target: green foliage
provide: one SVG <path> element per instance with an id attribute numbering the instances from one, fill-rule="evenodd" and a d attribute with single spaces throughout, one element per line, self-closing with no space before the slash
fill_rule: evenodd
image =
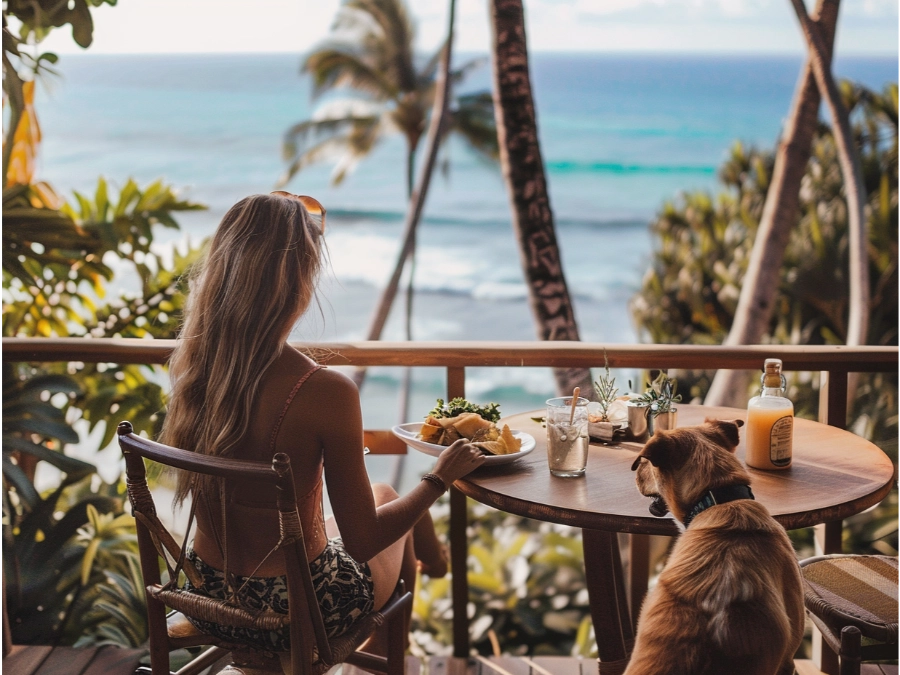
<path id="1" fill-rule="evenodd" d="M 845 520 L 842 536 L 844 550 L 866 554 L 898 556 L 898 495 L 896 487 L 875 510 L 857 515 Z"/>
<path id="2" fill-rule="evenodd" d="M 687 193 L 664 207 L 650 227 L 657 241 L 652 264 L 630 309 L 642 334 L 655 343 L 720 344 L 730 329 L 762 211 L 774 163 L 774 153 L 746 148 L 737 143 L 719 173 L 724 190 L 714 197 L 705 193 Z M 772 320 L 764 341 L 781 344 L 844 344 L 849 293 L 848 231 L 842 179 L 831 129 L 821 124 L 813 140 L 811 158 L 801 185 L 800 216 L 785 253 Z M 897 84 L 891 84 L 880 94 L 844 81 L 841 85 L 844 100 L 851 112 L 855 139 L 860 152 L 869 201 L 866 207 L 871 291 L 869 344 L 897 344 L 897 234 L 898 230 L 897 195 Z M 817 405 L 810 380 L 793 379 L 788 392 L 800 414 L 813 415 Z M 870 427 L 868 438 L 896 437 L 896 404 L 887 416 L 868 406 L 863 412 L 856 400 L 854 414 L 865 414 L 870 421 L 879 417 L 887 426 Z M 709 373 L 681 373 L 691 397 L 704 397 L 709 384 Z M 879 382 L 896 390 L 896 377 L 863 375 L 860 382 Z M 879 396 L 867 395 L 872 404 Z"/>
<path id="3" fill-rule="evenodd" d="M 142 190 L 130 179 L 116 196 L 111 194 L 107 182 L 101 177 L 92 200 L 75 192 L 76 206 L 66 204 L 59 210 L 50 209 L 44 200 L 39 208 L 25 203 L 36 192 L 27 185 L 8 189 L 22 205 L 18 211 L 7 212 L 4 230 L 4 336 L 65 336 L 171 338 L 176 334 L 184 301 L 184 275 L 201 254 L 199 246 L 182 253 L 175 250 L 170 268 L 152 248 L 154 226 L 178 228 L 171 213 L 204 207 L 179 199 L 172 188 L 158 181 Z M 153 369 L 145 366 L 79 363 L 49 367 L 45 372 L 68 376 L 77 394 L 66 403 L 70 422 L 83 418 L 91 431 L 101 421 L 105 426 L 101 448 L 113 439 L 116 422 L 127 417 L 139 431 L 155 434 L 161 426 L 164 394 Z M 109 282 L 121 287 L 130 282 L 138 291 L 120 291 L 117 297 L 106 299 Z M 43 211 L 42 218 L 35 217 L 32 211 Z M 118 277 L 109 263 L 113 259 Z"/>
<path id="4" fill-rule="evenodd" d="M 19 489 L 4 491 L 4 537 L 3 554 L 7 604 L 15 643 L 71 643 L 91 630 L 93 624 L 86 611 L 94 605 L 93 597 L 105 577 L 99 566 L 114 572 L 124 566 L 115 559 L 118 552 L 135 554 L 134 532 L 123 532 L 123 502 L 118 486 L 108 486 L 88 478 L 78 478 L 79 473 L 93 472 L 93 466 L 54 452 L 57 458 L 47 457 L 48 461 L 64 471 L 73 466 L 76 470 L 64 473 L 59 486 L 32 500 L 22 499 Z M 114 534 L 109 526 L 99 534 L 96 544 L 92 544 L 94 522 L 112 523 L 116 515 L 119 528 Z M 85 551 L 93 550 L 88 564 Z"/>
<path id="5" fill-rule="evenodd" d="M 453 398 L 446 406 L 444 400 L 439 397 L 436 401 L 437 405 L 426 415 L 438 419 L 455 417 L 463 413 L 474 412 L 486 420 L 492 422 L 496 422 L 500 420 L 499 404 L 494 402 L 484 405 L 475 404 L 462 397 Z"/>
<path id="6" fill-rule="evenodd" d="M 180 199 L 171 188 L 158 181 L 142 190 L 130 179 L 115 200 L 110 199 L 108 183 L 100 177 L 93 201 L 75 192 L 76 207 L 65 203 L 59 210 L 50 207 L 44 198 L 36 208 L 31 202 L 37 193 L 32 186 L 18 185 L 4 191 L 4 311 L 3 336 L 59 336 L 80 335 L 130 337 L 168 337 L 173 335 L 177 324 L 169 318 L 181 309 L 172 300 L 181 295 L 177 286 L 181 272 L 197 257 L 199 249 L 175 257 L 175 270 L 166 270 L 158 255 L 151 250 L 154 224 L 177 229 L 172 213 L 204 207 Z M 114 273 L 108 262 L 111 258 L 125 264 L 127 271 L 117 282 L 127 282 L 129 273 L 139 281 L 142 294 L 122 294 L 122 298 L 101 304 Z"/>
<path id="7" fill-rule="evenodd" d="M 81 418 L 90 432 L 99 424 L 103 427 L 100 449 L 112 442 L 117 421 L 128 418 L 138 430 L 155 436 L 161 424 L 165 397 L 155 370 L 147 366 L 71 363 L 40 369 L 24 364 L 4 364 L 3 454 L 6 483 L 4 506 L 4 553 L 14 633 L 17 642 L 94 640 L 136 646 L 146 638 L 142 587 L 136 567 L 133 521 L 123 514 L 119 487 L 101 486 L 91 489 L 94 466 L 63 454 L 64 445 L 80 440 L 72 426 Z M 34 186 L 16 186 L 4 192 L 4 202 L 17 206 L 4 214 L 4 336 L 88 335 L 95 337 L 174 337 L 184 302 L 183 276 L 200 254 L 199 247 L 175 253 L 170 267 L 151 249 L 154 226 L 177 228 L 172 212 L 201 208 L 178 198 L 171 188 L 158 181 L 142 190 L 130 179 L 117 196 L 101 177 L 92 199 L 76 193 L 76 204 L 55 209 Z M 45 460 L 64 473 L 58 487 L 40 496 L 33 485 L 34 465 Z M 107 299 L 109 285 L 123 286 L 130 281 L 135 290 Z"/>
<path id="8" fill-rule="evenodd" d="M 71 26 L 73 40 L 81 47 L 86 48 L 91 45 L 93 34 L 93 22 L 90 9 L 106 4 L 114 6 L 118 0 L 73 0 L 61 3 L 56 0 L 8 0 L 4 11 L 7 15 L 16 17 L 22 24 L 18 38 L 21 43 L 33 36 L 36 41 L 40 42 L 55 28 L 59 28 L 67 25 Z M 6 32 L 6 22 L 3 28 Z"/>
<path id="9" fill-rule="evenodd" d="M 115 5 L 117 0 L 70 0 L 66 3 L 55 0 L 6 0 L 3 10 L 3 32 L 2 47 L 4 104 L 9 103 L 10 111 L 3 151 L 2 173 L 5 187 L 13 145 L 13 140 L 19 121 L 25 110 L 24 82 L 47 68 L 46 64 L 55 64 L 58 58 L 53 52 L 33 55 L 24 48 L 31 43 L 38 44 L 54 29 L 70 25 L 73 39 L 79 46 L 86 48 L 91 44 L 93 36 L 93 23 L 91 9 L 106 4 Z M 20 22 L 19 33 L 15 34 L 9 26 L 8 17 L 13 17 Z"/>
<path id="10" fill-rule="evenodd" d="M 111 442 L 117 421 L 128 418 L 139 432 L 156 433 L 165 401 L 157 372 L 146 366 L 70 363 L 42 369 L 25 364 L 3 364 L 4 577 L 13 638 L 17 644 L 95 642 L 137 646 L 146 640 L 145 604 L 132 517 L 124 513 L 124 484 L 103 484 L 92 464 L 65 455 L 65 445 L 80 441 L 75 424 L 89 432 L 102 423 L 101 449 Z M 200 255 L 199 247 L 174 252 L 170 264 L 152 247 L 156 227 L 179 229 L 173 213 L 205 207 L 180 199 L 171 187 L 159 180 L 143 188 L 130 179 L 116 192 L 101 176 L 92 196 L 75 193 L 71 204 L 65 204 L 49 185 L 32 180 L 39 139 L 31 81 L 58 58 L 23 45 L 39 43 L 53 28 L 71 24 L 74 40 L 84 48 L 91 43 L 93 27 L 90 9 L 116 0 L 11 0 L 5 4 L 3 33 L 4 103 L 10 106 L 3 160 L 3 336 L 73 336 L 153 338 L 174 338 L 184 301 L 184 274 Z M 37 462 L 45 462 L 61 472 L 56 486 L 39 492 L 34 483 Z M 22 22 L 18 37 L 7 27 L 7 15 Z"/>
<path id="11" fill-rule="evenodd" d="M 480 654 L 493 654 L 492 640 L 496 640 L 502 653 L 540 655 L 565 654 L 596 656 L 591 632 L 587 590 L 585 586 L 582 545 L 576 529 L 513 516 L 476 504 L 469 500 L 469 550 L 468 573 L 470 612 L 472 645 Z M 412 628 L 414 649 L 424 654 L 441 654 L 452 641 L 452 607 L 449 578 L 428 580 L 415 596 Z M 444 514 L 435 519 L 436 529 L 446 532 L 447 518 Z"/>

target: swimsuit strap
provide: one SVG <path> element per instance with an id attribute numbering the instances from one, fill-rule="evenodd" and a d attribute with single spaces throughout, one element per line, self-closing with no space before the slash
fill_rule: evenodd
<path id="1" fill-rule="evenodd" d="M 311 375 L 325 366 L 315 364 L 311 369 L 304 373 L 294 386 L 289 395 L 286 401 L 282 411 L 273 429 L 270 444 L 270 450 L 274 453 L 277 436 L 284 418 L 293 399 L 298 392 L 300 388 Z"/>

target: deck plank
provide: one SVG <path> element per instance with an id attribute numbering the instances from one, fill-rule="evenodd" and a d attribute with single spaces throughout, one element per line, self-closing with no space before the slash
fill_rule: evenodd
<path id="1" fill-rule="evenodd" d="M 481 664 L 480 675 L 532 675 L 532 671 L 529 665 L 520 658 L 505 656 L 492 656 L 490 657 L 476 657 Z"/>
<path id="2" fill-rule="evenodd" d="M 451 657 L 430 657 L 428 664 L 428 675 L 480 675 L 480 665 L 475 659 L 470 659 Z"/>
<path id="3" fill-rule="evenodd" d="M 12 650 L 3 660 L 3 670 L 9 669 L 10 673 L 18 673 L 22 675 L 33 675 L 52 651 L 53 646 L 33 645 L 24 646 L 20 645 L 13 645 Z"/>
<path id="4" fill-rule="evenodd" d="M 36 675 L 42 675 L 55 673 L 73 675 L 79 675 L 92 672 L 88 667 L 96 655 L 97 647 L 76 649 L 55 647 L 42 663 Z"/>
<path id="5" fill-rule="evenodd" d="M 582 666 L 585 662 L 584 659 L 560 656 L 535 656 L 525 660 L 526 662 L 530 661 L 532 665 L 532 675 L 581 675 L 589 673 L 593 673 L 597 671 L 596 661 L 587 661 L 590 665 L 590 669 L 583 671 Z"/>
<path id="6" fill-rule="evenodd" d="M 145 651 L 140 649 L 127 649 L 110 646 L 96 646 L 79 648 L 64 646 L 53 647 L 36 645 L 30 646 L 14 645 L 9 655 L 3 659 L 3 670 L 18 675 L 131 675 Z"/>
<path id="7" fill-rule="evenodd" d="M 88 667 L 84 672 L 85 675 L 132 675 L 145 651 L 140 649 L 128 649 L 107 645 L 97 649 Z M 70 675 L 73 671 L 67 671 Z"/>

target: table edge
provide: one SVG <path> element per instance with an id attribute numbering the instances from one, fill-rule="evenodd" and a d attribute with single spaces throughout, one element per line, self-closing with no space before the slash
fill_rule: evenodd
<path id="1" fill-rule="evenodd" d="M 468 481 L 464 477 L 454 482 L 454 487 L 467 496 L 480 503 L 514 515 L 536 520 L 587 529 L 636 534 L 675 536 L 681 531 L 677 523 L 670 515 L 660 518 L 649 515 L 645 517 L 603 514 L 560 508 L 499 494 Z M 890 493 L 896 479 L 892 476 L 878 490 L 859 498 L 811 512 L 805 511 L 776 515 L 772 517 L 787 530 L 799 529 L 825 523 L 843 520 L 880 503 Z"/>

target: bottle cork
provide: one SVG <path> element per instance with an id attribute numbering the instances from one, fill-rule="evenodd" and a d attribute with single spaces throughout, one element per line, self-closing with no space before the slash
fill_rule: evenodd
<path id="1" fill-rule="evenodd" d="M 764 381 L 763 386 L 772 388 L 781 387 L 782 385 L 782 363 L 781 359 L 771 358 L 764 361 Z"/>

